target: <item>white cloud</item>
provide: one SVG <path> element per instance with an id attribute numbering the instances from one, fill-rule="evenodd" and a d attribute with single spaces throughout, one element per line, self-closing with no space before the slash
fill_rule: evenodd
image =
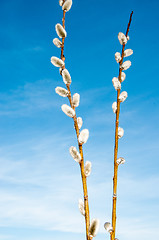
<path id="1" fill-rule="evenodd" d="M 33 83 L 27 83 L 23 86 L 18 87 L 16 90 L 10 90 L 10 92 L 4 93 L 0 93 L 0 98 L 1 102 L 0 107 L 0 115 L 2 116 L 15 115 L 29 115 L 33 112 L 38 111 L 44 111 L 54 107 L 58 107 L 59 106 L 58 101 L 54 101 L 55 94 L 54 91 L 54 84 L 56 83 L 50 80 L 46 79 L 47 80 L 40 80 Z"/>
<path id="2" fill-rule="evenodd" d="M 62 155 L 55 148 L 49 153 L 50 149 L 43 154 L 43 151 L 47 145 L 53 144 L 50 137 L 47 141 L 43 138 L 43 142 L 35 140 L 35 142 L 31 141 L 30 144 L 35 152 L 25 159 L 16 161 L 16 159 L 1 159 L 1 180 L 4 184 L 0 191 L 0 222 L 1 226 L 24 227 L 29 227 L 45 229 L 53 231 L 72 232 L 77 233 L 84 232 L 84 220 L 78 210 L 78 200 L 82 195 L 81 182 L 78 164 L 74 163 L 69 155 L 64 160 Z M 142 212 L 146 204 L 152 199 L 158 199 L 158 194 L 155 190 L 154 182 L 159 184 L 159 177 L 153 177 L 136 179 L 128 176 L 119 177 L 119 184 L 118 191 L 119 197 L 117 211 L 120 214 L 118 220 L 118 232 L 122 239 L 127 239 L 129 232 L 133 232 L 129 238 L 133 239 L 135 235 L 141 236 L 147 223 L 147 217 L 152 218 L 149 211 L 147 215 Z M 92 174 L 89 178 L 88 186 L 90 197 L 91 217 L 99 217 L 101 220 L 100 232 L 104 232 L 103 225 L 105 221 L 110 220 L 111 211 L 112 179 L 106 179 L 103 182 L 103 177 L 99 175 L 99 179 L 95 178 L 99 172 L 95 173 L 95 169 L 93 169 Z M 147 235 L 156 228 L 153 223 L 147 232 Z M 134 230 L 132 226 L 137 222 L 138 220 L 140 226 Z M 133 215 L 134 209 L 139 211 L 135 219 Z M 65 139 L 58 137 L 56 142 L 65 141 Z M 18 146 L 13 150 L 18 151 Z M 98 172 L 104 165 L 97 169 Z M 152 211 L 154 205 L 151 203 Z M 3 148 L 1 152 L 4 156 Z M 73 174 L 69 172 L 77 171 Z M 55 153 L 56 157 L 54 157 L 53 152 Z M 128 214 L 127 210 L 129 210 L 129 218 Z M 143 200 L 144 204 L 141 205 Z"/>
<path id="3" fill-rule="evenodd" d="M 0 238 L 0 239 L 4 240 L 5 239 L 11 239 L 12 237 L 13 236 L 6 234 L 8 235 L 2 235 L 1 233 Z"/>
<path id="4" fill-rule="evenodd" d="M 79 168 L 78 164 L 74 163 L 66 150 L 75 140 L 71 134 L 67 136 L 59 130 L 58 134 L 46 132 L 45 136 L 38 133 L 36 138 L 29 140 L 15 141 L 14 144 L 1 147 L 0 152 L 0 162 L 1 166 L 0 171 L 0 180 L 2 184 L 0 192 L 0 222 L 1 226 L 24 227 L 28 227 L 44 229 L 51 231 L 56 231 L 80 233 L 85 231 L 84 220 L 78 210 L 78 199 L 83 196 L 82 192 Z M 155 186 L 159 184 L 159 178 L 149 173 L 149 176 L 137 176 L 136 171 L 130 175 L 130 171 L 125 175 L 119 176 L 118 193 L 118 203 L 117 207 L 118 219 L 117 227 L 119 236 L 119 239 L 139 240 L 144 234 L 144 240 L 151 236 L 156 237 L 158 233 L 156 229 L 158 221 L 155 210 L 156 206 L 153 202 L 158 200 L 159 196 Z M 104 157 L 100 151 L 94 148 L 92 152 L 92 138 L 86 148 L 86 159 L 98 162 L 93 165 L 93 169 L 88 181 L 88 185 L 91 217 L 99 217 L 101 221 L 100 233 L 105 239 L 103 225 L 105 221 L 110 221 L 111 217 L 112 196 L 112 176 L 109 178 L 112 173 L 112 166 L 108 162 L 109 156 Z M 1 107 L 2 114 L 15 114 L 24 115 L 29 114 L 34 111 L 44 111 L 50 108 L 60 106 L 52 100 L 52 91 L 48 98 L 48 93 L 52 87 L 52 82 L 45 80 L 39 81 L 34 84 L 27 84 L 23 87 L 6 95 L 1 95 L 1 99 L 6 103 Z M 103 124 L 107 116 L 107 123 L 112 121 L 110 115 L 105 116 L 105 110 L 100 108 L 95 112 L 92 108 L 93 124 Z M 136 149 L 141 152 L 148 146 L 152 149 L 158 146 L 151 141 L 151 145 L 148 144 Z M 140 128 L 128 133 L 137 136 L 141 130 Z M 132 111 L 124 115 L 129 120 L 132 116 Z M 153 219 L 149 227 L 147 224 L 147 219 Z M 105 149 L 106 147 L 102 142 L 101 148 Z M 137 150 L 130 147 L 131 151 L 135 152 Z M 93 98 L 96 99 L 96 91 Z M 100 95 L 101 88 L 97 93 Z M 156 220 L 154 225 L 153 216 Z M 100 141 L 100 132 L 98 139 Z M 136 223 L 139 224 L 134 228 Z M 90 113 L 87 120 L 89 120 Z"/>

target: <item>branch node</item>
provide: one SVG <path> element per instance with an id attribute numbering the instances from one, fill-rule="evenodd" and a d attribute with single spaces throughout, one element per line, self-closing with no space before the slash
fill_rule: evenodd
<path id="1" fill-rule="evenodd" d="M 85 201 L 88 200 L 88 195 L 83 197 L 85 198 L 84 199 Z"/>

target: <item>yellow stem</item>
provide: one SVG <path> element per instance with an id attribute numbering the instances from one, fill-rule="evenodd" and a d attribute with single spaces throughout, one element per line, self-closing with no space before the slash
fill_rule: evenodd
<path id="1" fill-rule="evenodd" d="M 89 240 L 90 237 L 89 236 L 90 219 L 89 212 L 88 194 L 87 185 L 87 179 L 84 172 L 84 164 L 83 149 L 82 144 L 81 144 L 78 142 L 79 150 L 79 152 L 81 156 L 80 168 L 81 172 L 82 183 L 83 187 L 84 199 L 85 215 L 86 232 L 86 239 Z M 76 132 L 77 140 L 78 141 L 79 133 L 79 129 L 78 127 L 76 114 L 73 118 L 74 122 L 74 127 Z M 75 110 L 75 109 L 72 103 L 72 99 L 71 94 L 70 87 L 69 85 L 65 85 L 67 86 L 68 93 L 69 91 L 68 97 L 70 104 L 71 107 Z"/>
<path id="2" fill-rule="evenodd" d="M 119 122 L 120 104 L 119 97 L 120 93 L 120 89 L 118 90 L 117 91 L 117 108 L 116 115 L 115 132 L 115 139 L 114 156 L 114 168 L 113 185 L 113 199 L 112 216 L 112 226 L 113 230 L 110 235 L 111 240 L 113 240 L 115 239 L 116 225 L 116 213 L 117 195 L 117 179 L 118 169 L 118 165 L 116 161 L 117 161 L 118 149 L 118 132 Z M 129 30 L 132 18 L 133 11 L 130 16 L 129 22 L 127 27 L 126 36 L 127 37 Z M 120 65 L 120 67 L 123 62 L 124 54 L 125 44 L 123 44 L 121 58 Z M 122 70 L 119 66 L 119 78 L 118 76 L 120 83 L 121 81 L 121 76 Z"/>
<path id="3" fill-rule="evenodd" d="M 79 151 L 79 152 L 81 156 L 81 161 L 79 165 L 80 165 L 81 175 L 83 188 L 84 198 L 85 215 L 86 233 L 86 239 L 89 240 L 90 240 L 89 233 L 90 221 L 89 210 L 88 195 L 87 184 L 87 180 L 84 171 L 84 164 L 83 149 L 82 145 L 78 143 Z M 77 141 L 78 141 L 79 134 L 79 129 L 78 127 L 76 113 L 74 117 L 73 116 L 75 131 L 76 131 Z M 75 110 L 74 106 L 73 106 L 71 94 L 70 87 L 67 83 L 66 86 L 69 93 L 68 95 L 69 103 L 70 101 L 70 106 Z M 65 61 L 64 52 L 64 44 L 65 38 L 62 38 L 61 56 L 61 58 L 64 62 Z M 65 28 L 65 11 L 63 11 L 63 18 L 62 20 L 64 30 Z M 63 70 L 65 67 L 64 65 Z"/>

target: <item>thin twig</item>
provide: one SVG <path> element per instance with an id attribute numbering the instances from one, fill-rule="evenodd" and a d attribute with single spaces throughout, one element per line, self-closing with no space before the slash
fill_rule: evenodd
<path id="1" fill-rule="evenodd" d="M 120 89 L 118 89 L 117 92 L 117 108 L 116 115 L 115 132 L 115 139 L 114 156 L 114 168 L 113 185 L 113 200 L 112 217 L 112 225 L 113 231 L 112 231 L 110 236 L 111 238 L 111 240 L 113 240 L 115 239 L 116 223 L 116 211 L 117 193 L 117 180 L 118 166 L 117 162 L 118 146 L 118 132 L 119 122 L 120 104 L 119 97 L 120 93 Z M 130 15 L 129 23 L 128 24 L 126 33 L 126 37 L 127 37 L 129 30 L 132 19 L 133 10 Z M 123 62 L 124 54 L 125 44 L 123 44 L 121 58 L 120 65 L 120 67 Z M 122 68 L 119 67 L 119 77 L 118 77 L 120 82 L 121 82 L 121 78 Z"/>
<path id="2" fill-rule="evenodd" d="M 86 239 L 89 240 L 90 240 L 89 233 L 90 221 L 89 210 L 88 195 L 87 184 L 87 180 L 84 171 L 84 164 L 83 149 L 82 144 L 80 144 L 78 140 L 79 134 L 79 128 L 78 126 L 76 114 L 75 115 L 73 118 L 74 122 L 74 126 L 76 133 L 78 143 L 79 151 L 79 152 L 81 156 L 81 161 L 79 165 L 80 165 L 81 175 L 83 188 L 84 198 L 85 215 L 86 233 Z M 67 89 L 69 93 L 68 92 L 68 97 L 70 104 L 71 108 L 75 110 L 75 107 L 73 106 L 71 94 L 70 87 L 67 83 L 66 85 Z M 65 38 L 62 38 L 61 56 L 61 58 L 64 62 L 65 61 L 64 52 L 64 44 Z M 62 20 L 64 30 L 65 28 L 65 11 L 63 11 L 63 18 Z M 64 65 L 63 70 L 65 67 Z M 64 1 L 65 3 L 65 0 Z"/>

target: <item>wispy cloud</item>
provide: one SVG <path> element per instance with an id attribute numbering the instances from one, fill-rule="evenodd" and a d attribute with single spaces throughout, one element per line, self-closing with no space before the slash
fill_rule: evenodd
<path id="1" fill-rule="evenodd" d="M 2 116 L 15 115 L 13 116 L 20 115 L 28 115 L 36 111 L 44 111 L 58 106 L 58 105 L 57 101 L 54 101 L 54 98 L 55 94 L 53 94 L 54 87 L 55 81 L 53 84 L 53 81 L 47 79 L 45 80 L 40 80 L 33 83 L 27 83 L 23 86 L 18 87 L 18 89 L 14 90 L 10 90 L 10 92 L 4 93 L 0 93 L 0 115 Z"/>
<path id="2" fill-rule="evenodd" d="M 37 141 L 25 142 L 26 150 L 32 147 L 33 151 L 25 157 L 25 151 L 17 158 L 13 158 L 11 153 L 9 159 L 5 158 L 5 151 L 13 150 L 24 149 L 21 142 L 20 148 L 18 145 L 10 148 L 0 149 L 3 156 L 1 160 L 1 183 L 3 183 L 0 192 L 0 210 L 1 214 L 0 221 L 3 226 L 26 227 L 31 227 L 44 229 L 53 231 L 72 232 L 79 233 L 84 232 L 84 221 L 78 210 L 78 200 L 82 195 L 80 175 L 78 168 L 78 164 L 75 163 L 69 155 L 69 153 L 61 155 L 61 147 L 60 143 L 71 140 L 64 137 L 57 136 L 53 139 L 50 135 L 50 138 Z M 152 214 L 149 210 L 147 214 L 143 214 L 143 210 L 148 203 L 150 199 L 159 199 L 158 193 L 155 190 L 154 183 L 159 183 L 159 177 L 153 177 L 136 179 L 125 175 L 123 178 L 119 177 L 119 200 L 120 204 L 119 211 L 120 216 L 119 235 L 126 239 L 128 232 L 132 230 L 131 226 L 135 223 L 136 219 L 143 225 L 135 229 L 136 234 L 142 234 L 145 225 L 146 226 L 147 217 L 152 218 L 154 208 L 151 204 Z M 93 165 L 92 175 L 89 179 L 89 189 L 91 204 L 91 216 L 101 218 L 101 233 L 104 232 L 103 227 L 104 221 L 110 220 L 110 215 L 111 211 L 107 210 L 111 207 L 112 178 L 107 178 L 103 181 L 104 176 L 101 175 L 100 168 L 104 169 L 105 162 L 95 170 Z M 136 217 L 134 220 L 133 209 L 136 209 Z M 107 165 L 107 172 L 110 172 L 110 165 Z M 125 218 L 129 209 L 129 217 Z M 151 226 L 152 231 L 157 226 Z M 129 240 L 134 238 L 129 236 Z M 144 204 L 140 207 L 143 200 Z M 53 144 L 54 148 L 50 149 Z M 105 207 L 105 212 L 102 211 Z"/>
<path id="3" fill-rule="evenodd" d="M 78 200 L 82 195 L 81 182 L 79 168 L 69 155 L 68 147 L 72 145 L 72 133 L 67 134 L 67 128 L 64 133 L 60 126 L 57 132 L 57 126 L 53 126 L 54 131 L 51 134 L 49 129 L 44 133 L 39 130 L 36 138 L 27 139 L 15 140 L 14 143 L 2 145 L 0 151 L 0 160 L 1 166 L 0 173 L 1 187 L 0 210 L 1 214 L 0 219 L 1 225 L 9 227 L 29 227 L 43 229 L 50 231 L 56 231 L 80 233 L 84 231 L 84 221 L 78 210 Z M 155 190 L 154 183 L 159 184 L 159 178 L 151 175 L 140 178 L 136 178 L 136 173 L 129 175 L 131 169 L 128 169 L 128 175 L 119 178 L 119 203 L 118 210 L 121 219 L 118 228 L 119 235 L 124 240 L 129 237 L 130 240 L 134 239 L 135 234 L 141 237 L 144 230 L 147 231 L 147 237 L 152 231 L 155 237 L 156 224 L 151 224 L 151 230 L 145 230 L 147 225 L 146 218 L 152 219 L 155 211 L 155 206 L 153 202 L 159 198 L 158 194 Z M 103 239 L 105 239 L 103 225 L 105 221 L 109 221 L 111 216 L 112 174 L 112 166 L 109 160 L 110 149 L 106 154 L 106 146 L 109 139 L 103 143 L 100 136 L 103 131 L 102 127 L 98 135 L 97 127 L 95 133 L 91 133 L 87 148 L 86 159 L 91 160 L 93 164 L 92 174 L 88 181 L 89 186 L 91 217 L 99 217 L 101 221 L 100 231 Z M 0 95 L 1 100 L 3 103 L 1 107 L 1 114 L 11 116 L 25 116 L 37 111 L 46 111 L 52 108 L 59 107 L 59 102 L 54 100 L 53 88 L 51 80 L 44 80 L 33 83 L 29 83 L 7 94 Z M 89 110 L 89 115 L 86 119 L 92 126 L 104 124 L 106 119 L 106 124 L 111 124 L 114 116 L 110 107 L 110 116 L 103 108 L 102 104 L 97 111 L 93 108 Z M 135 137 L 144 130 L 144 125 L 142 129 L 131 130 L 131 127 L 127 129 L 130 135 Z M 129 121 L 137 112 L 131 111 L 125 113 L 124 117 Z M 100 97 L 101 88 L 93 93 L 91 101 L 95 102 L 98 94 Z M 148 144 L 140 148 L 140 151 L 145 149 L 147 145 L 154 147 L 152 139 L 150 145 Z M 134 230 L 132 226 L 136 223 L 137 220 L 139 227 Z M 130 146 L 126 149 L 127 155 L 132 150 Z M 104 149 L 106 156 L 101 152 L 102 147 Z M 96 150 L 92 151 L 94 144 L 96 144 Z M 133 231 L 133 235 L 129 236 L 129 231 Z M 107 134 L 111 130 L 107 128 Z M 146 207 L 147 213 L 143 212 Z M 98 139 L 93 137 L 99 135 Z M 90 95 L 91 90 L 86 96 Z M 129 217 L 124 217 L 128 215 L 129 210 Z M 107 103 L 106 108 L 109 108 Z M 133 146 L 135 149 L 135 142 Z"/>

